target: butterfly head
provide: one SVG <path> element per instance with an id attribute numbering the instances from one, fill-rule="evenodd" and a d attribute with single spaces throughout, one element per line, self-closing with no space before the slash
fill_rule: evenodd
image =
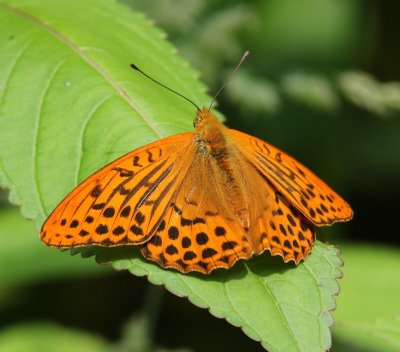
<path id="1" fill-rule="evenodd" d="M 197 130 L 201 130 L 206 128 L 211 124 L 209 123 L 213 123 L 217 120 L 216 117 L 206 108 L 202 108 L 204 109 L 199 109 L 193 121 L 193 125 Z"/>

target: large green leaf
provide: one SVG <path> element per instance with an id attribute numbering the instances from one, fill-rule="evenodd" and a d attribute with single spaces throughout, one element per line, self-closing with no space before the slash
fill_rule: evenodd
<path id="1" fill-rule="evenodd" d="M 174 54 L 172 46 L 162 39 L 163 35 L 141 16 L 108 1 L 88 1 L 83 4 L 79 1 L 14 1 L 0 1 L 1 44 L 0 63 L 2 137 L 0 141 L 2 178 L 1 184 L 11 189 L 11 198 L 14 203 L 21 204 L 23 214 L 34 219 L 39 227 L 47 214 L 68 191 L 88 174 L 121 154 L 155 139 L 190 128 L 194 110 L 192 106 L 133 71 L 129 66 L 132 61 L 147 72 L 200 104 L 210 99 L 203 94 L 205 88 L 195 80 L 196 73 L 187 68 L 187 63 Z"/>
<path id="2" fill-rule="evenodd" d="M 121 5 L 104 0 L 94 1 L 9 0 L 0 2 L 0 76 L 1 94 L 0 117 L 0 184 L 10 189 L 11 202 L 21 205 L 21 213 L 35 221 L 38 228 L 59 200 L 82 179 L 107 162 L 128 151 L 158 138 L 190 129 L 194 111 L 193 106 L 129 69 L 128 63 L 134 62 L 149 74 L 202 105 L 211 99 L 204 94 L 205 87 L 197 81 L 197 74 L 189 68 L 186 62 L 175 55 L 173 47 L 164 40 L 162 34 L 140 15 Z M 246 263 L 240 262 L 230 270 L 218 270 L 209 276 L 181 274 L 171 270 L 163 270 L 156 265 L 145 261 L 137 252 L 136 248 L 96 249 L 89 251 L 97 255 L 99 260 L 109 260 L 118 269 L 128 269 L 136 275 L 147 275 L 152 283 L 162 284 L 179 296 L 187 296 L 196 305 L 207 308 L 216 316 L 225 318 L 232 324 L 240 327 L 251 337 L 259 341 L 271 351 L 319 351 L 328 349 L 331 345 L 329 328 L 333 323 L 331 312 L 335 306 L 332 296 L 338 293 L 337 279 L 340 275 L 341 262 L 334 248 L 317 242 L 309 259 L 296 267 L 266 254 Z"/>

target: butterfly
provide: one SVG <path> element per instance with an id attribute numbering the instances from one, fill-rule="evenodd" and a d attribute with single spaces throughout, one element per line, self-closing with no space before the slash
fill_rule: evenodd
<path id="1" fill-rule="evenodd" d="M 68 248 L 93 245 L 107 247 L 137 245 L 144 257 L 166 268 L 174 268 L 183 273 L 194 271 L 208 273 L 217 268 L 229 268 L 240 259 L 248 259 L 267 250 L 283 258 L 284 262 L 293 261 L 297 264 L 308 256 L 315 240 L 315 227 L 328 225 L 352 219 L 352 210 L 344 200 L 306 167 L 279 149 L 253 136 L 225 127 L 208 108 L 198 109 L 194 122 L 194 131 L 175 135 L 154 142 L 131 152 L 108 164 L 81 183 L 58 205 L 45 222 L 41 230 L 41 240 L 47 245 L 60 248 Z"/>

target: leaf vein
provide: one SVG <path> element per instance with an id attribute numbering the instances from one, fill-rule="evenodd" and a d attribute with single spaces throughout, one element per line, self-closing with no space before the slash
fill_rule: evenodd
<path id="1" fill-rule="evenodd" d="M 97 103 L 96 103 L 88 114 L 86 118 L 83 122 L 80 135 L 78 139 L 78 151 L 79 155 L 77 156 L 77 160 L 78 164 L 76 170 L 75 180 L 75 184 L 78 184 L 80 180 L 80 174 L 82 166 L 83 154 L 84 154 L 83 145 L 84 136 L 86 132 L 87 127 L 91 119 L 94 115 L 105 102 L 111 98 L 112 98 L 112 94 L 103 98 Z"/>
<path id="2" fill-rule="evenodd" d="M 40 128 L 41 123 L 41 119 L 44 103 L 50 87 L 56 75 L 59 71 L 62 66 L 66 61 L 66 59 L 62 59 L 54 68 L 47 79 L 44 87 L 42 95 L 38 103 L 38 109 L 35 118 L 33 130 L 33 144 L 32 148 L 33 164 L 33 179 L 39 203 L 39 206 L 44 217 L 46 213 L 44 207 L 44 203 L 38 180 L 39 180 L 38 165 L 38 156 Z"/>

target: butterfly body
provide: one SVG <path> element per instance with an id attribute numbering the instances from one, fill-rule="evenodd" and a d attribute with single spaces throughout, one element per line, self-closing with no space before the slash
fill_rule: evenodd
<path id="1" fill-rule="evenodd" d="M 223 189 L 224 198 L 226 198 L 226 208 L 230 207 L 232 212 L 237 218 L 236 220 L 240 222 L 243 228 L 249 228 L 248 200 L 246 198 L 244 181 L 240 169 L 238 152 L 231 141 L 229 129 L 224 126 L 215 116 L 204 109 L 200 111 L 194 122 L 195 130 L 195 140 L 198 145 L 197 150 L 198 155 L 207 160 L 203 161 L 208 164 L 209 171 L 211 175 L 218 183 L 219 187 Z"/>
<path id="2" fill-rule="evenodd" d="M 276 148 L 252 136 L 227 128 L 212 114 L 206 109 L 200 109 L 194 120 L 195 130 L 166 138 L 130 152 L 101 169 L 77 186 L 58 206 L 44 223 L 40 238 L 48 245 L 63 248 L 93 245 L 107 246 L 138 245 L 143 255 L 167 268 L 175 268 L 182 272 L 196 271 L 207 273 L 217 268 L 229 268 L 239 259 L 247 259 L 268 249 L 273 255 L 281 255 L 285 262 L 292 260 L 296 263 L 307 257 L 315 240 L 315 226 L 330 225 L 335 222 L 349 220 L 352 216 L 352 210 L 345 201 L 310 171 L 292 158 Z"/>

